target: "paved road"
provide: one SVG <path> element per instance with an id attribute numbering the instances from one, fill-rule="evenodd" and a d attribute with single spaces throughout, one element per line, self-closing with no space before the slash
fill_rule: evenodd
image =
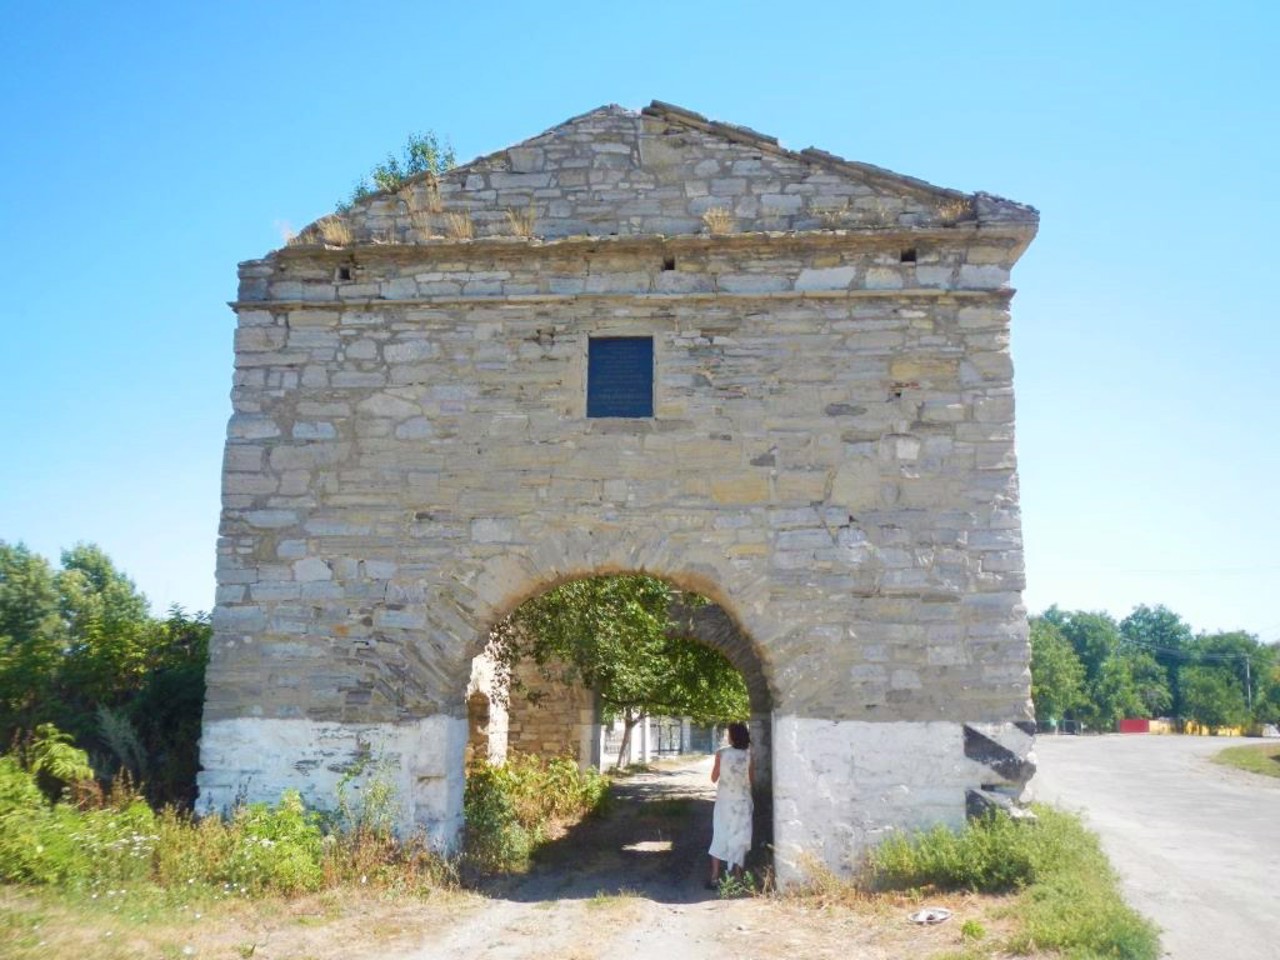
<path id="1" fill-rule="evenodd" d="M 1280 960 L 1280 779 L 1248 774 L 1211 763 L 1207 757 L 1228 746 L 1260 741 L 1186 737 L 1108 735 L 1100 737 L 1040 737 L 1036 743 L 1039 771 L 1032 784 L 1038 799 L 1084 813 L 1122 877 L 1128 902 L 1160 925 L 1165 953 L 1174 960 Z"/>

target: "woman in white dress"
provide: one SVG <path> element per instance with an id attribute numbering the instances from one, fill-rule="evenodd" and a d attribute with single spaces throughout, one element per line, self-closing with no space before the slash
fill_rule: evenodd
<path id="1" fill-rule="evenodd" d="M 713 817 L 713 837 L 709 851 L 711 859 L 709 889 L 715 888 L 719 881 L 722 860 L 734 875 L 740 874 L 752 840 L 753 803 L 752 798 L 753 768 L 748 727 L 741 723 L 733 723 L 728 729 L 730 745 L 717 751 L 711 775 L 711 781 L 718 785 Z"/>

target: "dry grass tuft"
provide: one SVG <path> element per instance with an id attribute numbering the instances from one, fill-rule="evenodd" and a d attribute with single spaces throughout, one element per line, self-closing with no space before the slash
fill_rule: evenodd
<path id="1" fill-rule="evenodd" d="M 529 205 L 523 212 L 509 207 L 506 211 L 507 221 L 513 236 L 529 239 L 533 237 L 536 220 L 536 208 L 531 200 Z"/>
<path id="2" fill-rule="evenodd" d="M 443 209 L 438 180 L 433 176 L 427 176 L 417 183 L 407 187 L 401 193 L 401 197 L 405 202 L 411 224 L 421 241 L 437 235 L 437 217 Z"/>
<path id="3" fill-rule="evenodd" d="M 703 222 L 709 232 L 714 235 L 723 235 L 731 232 L 735 223 L 733 215 L 728 209 L 721 207 L 712 207 L 705 211 L 702 217 Z"/>
<path id="4" fill-rule="evenodd" d="M 958 197 L 939 204 L 935 209 L 935 213 L 940 223 L 947 226 L 955 225 L 962 221 L 972 218 L 974 211 L 972 198 L 966 197 Z"/>
<path id="5" fill-rule="evenodd" d="M 343 219 L 335 215 L 330 215 L 316 222 L 315 226 L 322 241 L 326 245 L 343 247 L 350 245 L 353 241 L 353 235 L 349 224 Z"/>
<path id="6" fill-rule="evenodd" d="M 424 210 L 410 210 L 409 215 L 411 225 L 421 241 L 437 235 L 434 215 Z"/>
<path id="7" fill-rule="evenodd" d="M 468 210 L 447 212 L 443 214 L 443 224 L 446 237 L 455 240 L 468 240 L 473 238 L 475 234 L 475 225 Z"/>

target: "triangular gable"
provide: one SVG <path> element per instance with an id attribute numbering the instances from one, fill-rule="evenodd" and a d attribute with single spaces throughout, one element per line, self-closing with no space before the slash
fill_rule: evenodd
<path id="1" fill-rule="evenodd" d="M 743 127 L 712 121 L 692 111 L 657 101 L 637 113 L 612 104 L 575 117 L 532 138 L 449 171 L 438 179 L 419 176 L 395 194 L 378 194 L 357 203 L 343 215 L 357 241 L 410 242 L 492 236 L 530 236 L 547 239 L 577 236 L 677 235 L 835 229 L 926 228 L 983 222 L 1037 223 L 1034 209 L 984 194 L 968 195 L 811 148 L 797 152 L 780 147 L 776 139 Z"/>

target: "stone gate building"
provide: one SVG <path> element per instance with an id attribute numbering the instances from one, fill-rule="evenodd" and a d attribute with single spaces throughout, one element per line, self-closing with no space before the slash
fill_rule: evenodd
<path id="1" fill-rule="evenodd" d="M 642 571 L 709 597 L 726 623 L 705 633 L 747 676 L 758 731 L 771 749 L 775 855 L 781 879 L 795 878 L 806 854 L 843 870 L 887 829 L 962 820 L 967 804 L 993 791 L 1016 792 L 1030 770 L 1029 678 L 1009 340 L 1009 271 L 1037 231 L 1034 209 L 982 193 L 967 195 L 813 149 L 791 152 L 769 137 L 657 102 L 638 113 L 611 106 L 590 112 L 523 143 L 317 222 L 294 243 L 240 267 L 234 405 L 225 454 L 217 597 L 198 781 L 204 810 L 299 789 L 313 804 L 332 804 L 336 781 L 359 757 L 377 757 L 395 774 L 405 824 L 452 844 L 461 829 L 468 675 L 491 627 L 524 600 L 572 577 Z"/>

